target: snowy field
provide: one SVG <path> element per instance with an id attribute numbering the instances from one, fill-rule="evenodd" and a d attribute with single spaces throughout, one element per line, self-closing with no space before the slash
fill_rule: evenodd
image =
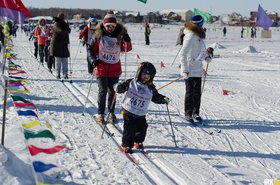
<path id="1" fill-rule="evenodd" d="M 223 37 L 221 29 L 208 26 L 206 44 L 215 48 L 214 54 L 221 56 L 213 60 L 209 65 L 208 72 L 202 97 L 201 114 L 208 126 L 192 127 L 184 121 L 184 98 L 185 88 L 183 80 L 179 80 L 163 88 L 159 92 L 169 97 L 172 101 L 168 107 L 178 147 L 175 147 L 166 105 L 151 104 L 147 119 L 149 126 L 146 139 L 144 144 L 148 153 L 148 158 L 137 151 L 133 156 L 137 160 L 136 164 L 132 163 L 119 149 L 121 139 L 122 117 L 119 112 L 124 95 L 117 95 L 116 111 L 119 122 L 116 127 L 108 125 L 109 130 L 115 134 L 112 138 L 106 135 L 101 139 L 102 128 L 93 121 L 93 115 L 97 113 L 97 84 L 94 76 L 87 102 L 86 98 L 91 81 L 87 73 L 85 48 L 80 46 L 78 39 L 78 31 L 72 30 L 71 36 L 71 73 L 72 84 L 68 82 L 62 83 L 58 80 L 32 56 L 33 50 L 33 45 L 23 33 L 18 33 L 18 37 L 14 39 L 14 47 L 12 53 L 17 54 L 16 58 L 11 60 L 16 64 L 20 65 L 27 74 L 20 76 L 30 78 L 30 83 L 25 83 L 25 87 L 29 90 L 30 94 L 22 96 L 35 104 L 38 109 L 37 114 L 40 122 L 52 124 L 52 132 L 56 138 L 55 142 L 48 138 L 25 139 L 22 124 L 37 120 L 33 117 L 18 116 L 11 98 L 8 99 L 5 136 L 5 147 L 0 146 L 0 184 L 7 185 L 31 185 L 38 181 L 51 184 L 79 185 L 84 184 L 116 184 L 120 185 L 127 184 L 158 184 L 169 185 L 174 184 L 187 185 L 218 185 L 243 184 L 261 185 L 273 179 L 280 179 L 280 79 L 280 33 L 278 29 L 272 28 L 272 39 L 260 39 L 260 28 L 257 32 L 257 38 L 253 40 L 244 33 L 244 39 L 240 38 L 241 27 L 228 27 L 227 37 Z M 151 45 L 145 46 L 143 30 L 140 25 L 128 24 L 127 28 L 132 40 L 133 50 L 126 55 L 122 55 L 123 72 L 122 79 L 134 77 L 138 64 L 144 60 L 152 62 L 156 67 L 158 72 L 153 81 L 158 88 L 179 77 L 179 62 L 178 58 L 173 62 L 180 47 L 175 45 L 180 26 L 154 26 L 150 37 Z M 33 145 L 43 148 L 47 148 L 60 145 L 70 148 L 51 155 L 42 153 L 31 157 L 27 145 Z M 58 166 L 42 173 L 35 173 L 32 164 L 34 160 Z M 0 116 L 2 121 L 4 93 L 2 80 L 1 79 L 0 94 Z M 45 125 L 40 125 L 29 130 L 36 131 L 45 129 Z M 223 95 L 223 90 L 231 91 L 228 95 Z M 160 68 L 161 61 L 166 68 Z M 84 112 L 85 101 L 87 106 Z"/>

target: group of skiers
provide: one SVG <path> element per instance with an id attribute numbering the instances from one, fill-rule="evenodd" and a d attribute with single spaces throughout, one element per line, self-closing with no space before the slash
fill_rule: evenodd
<path id="1" fill-rule="evenodd" d="M 133 153 L 132 147 L 143 149 L 143 143 L 146 136 L 148 125 L 146 119 L 146 114 L 151 101 L 158 104 L 167 104 L 170 102 L 169 98 L 159 93 L 155 87 L 153 80 L 156 74 L 156 69 L 153 64 L 147 61 L 140 63 L 134 78 L 128 79 L 119 84 L 119 78 L 122 73 L 122 68 L 120 58 L 120 52 L 128 52 L 132 50 L 131 39 L 126 29 L 122 24 L 118 23 L 116 17 L 112 11 L 108 11 L 102 22 L 98 22 L 96 18 L 90 18 L 87 25 L 80 33 L 79 38 L 84 45 L 86 45 L 87 53 L 88 73 L 95 75 L 98 88 L 98 95 L 97 99 L 98 105 L 98 109 L 96 117 L 96 122 L 103 123 L 109 120 L 115 123 L 116 119 L 115 111 L 116 93 L 126 93 L 124 100 L 122 102 L 122 111 L 124 124 L 123 128 L 122 147 L 123 152 L 128 153 Z M 182 46 L 179 53 L 180 63 L 180 73 L 185 82 L 185 116 L 187 121 L 191 123 L 195 120 L 202 121 L 200 114 L 201 84 L 203 72 L 203 61 L 210 62 L 213 56 L 213 48 L 206 48 L 204 41 L 205 37 L 205 32 L 203 28 L 204 19 L 201 16 L 197 15 L 185 24 L 180 37 Z M 58 16 L 53 18 L 54 23 L 52 28 L 46 25 L 46 20 L 43 19 L 39 20 L 38 25 L 34 30 L 31 39 L 33 39 L 35 48 L 34 55 L 37 59 L 38 50 L 41 63 L 47 62 L 50 71 L 55 59 L 56 64 L 57 78 L 60 78 L 61 69 L 64 78 L 68 78 L 68 74 L 69 40 L 70 29 L 68 25 L 64 20 L 64 14 L 60 13 Z M 107 108 L 108 120 L 105 120 L 106 104 L 107 101 Z"/>
<path id="2" fill-rule="evenodd" d="M 116 18 L 113 12 L 109 11 L 101 23 L 97 23 L 96 19 L 90 17 L 88 26 L 83 29 L 79 36 L 82 41 L 87 46 L 87 60 L 89 68 L 88 73 L 94 72 L 96 76 L 98 87 L 98 112 L 96 116 L 96 121 L 102 123 L 109 120 L 113 122 L 116 120 L 115 111 L 116 93 L 126 93 L 124 100 L 122 102 L 123 125 L 122 150 L 127 153 L 132 153 L 132 147 L 143 149 L 143 143 L 145 139 L 148 125 L 145 117 L 148 110 L 148 107 L 151 101 L 160 104 L 167 104 L 170 102 L 169 98 L 163 95 L 159 94 L 154 85 L 153 80 L 156 74 L 156 70 L 153 64 L 147 61 L 140 63 L 134 78 L 128 79 L 119 84 L 119 78 L 122 72 L 121 69 L 120 52 L 128 52 L 132 49 L 131 40 L 125 28 L 122 24 L 118 23 Z M 198 121 L 203 121 L 199 114 L 201 93 L 201 83 L 203 72 L 203 68 L 202 61 L 210 62 L 213 56 L 213 48 L 206 48 L 204 41 L 205 37 L 205 32 L 203 28 L 204 19 L 200 16 L 194 16 L 191 21 L 187 22 L 185 25 L 182 38 L 182 47 L 180 51 L 179 56 L 181 63 L 181 74 L 184 78 L 186 86 L 185 103 L 185 117 L 188 122 L 193 123 L 194 119 Z M 149 40 L 150 28 L 146 22 L 145 34 L 147 35 L 145 40 L 148 46 Z M 108 120 L 105 120 L 106 98 L 107 100 Z"/>
<path id="3" fill-rule="evenodd" d="M 39 61 L 42 65 L 46 62 L 50 72 L 52 72 L 52 68 L 54 68 L 54 63 L 56 63 L 56 76 L 59 80 L 61 77 L 61 72 L 64 79 L 68 79 L 68 57 L 70 57 L 69 44 L 69 35 L 71 31 L 70 27 L 64 20 L 64 13 L 60 13 L 55 17 L 53 17 L 53 26 L 51 27 L 47 25 L 46 20 L 42 18 L 38 21 L 38 25 L 33 30 L 29 38 L 29 41 L 33 40 L 34 46 L 34 57 L 37 58 L 39 52 Z"/>

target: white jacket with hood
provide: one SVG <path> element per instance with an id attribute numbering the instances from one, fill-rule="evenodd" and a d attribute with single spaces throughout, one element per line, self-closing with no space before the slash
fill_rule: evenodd
<path id="1" fill-rule="evenodd" d="M 202 62 L 208 55 L 206 51 L 206 47 L 203 39 L 205 39 L 205 34 L 204 29 L 200 27 L 191 22 L 187 22 L 185 25 L 184 34 L 183 44 L 179 54 L 179 57 L 181 65 L 181 75 L 186 79 L 190 77 L 201 77 L 203 74 L 203 66 Z"/>

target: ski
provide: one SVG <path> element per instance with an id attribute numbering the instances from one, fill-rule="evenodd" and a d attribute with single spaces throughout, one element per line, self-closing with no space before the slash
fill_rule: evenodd
<path id="1" fill-rule="evenodd" d="M 142 155 L 143 153 L 143 157 L 144 156 L 148 159 L 152 158 L 151 157 L 148 152 L 143 149 L 137 149 L 137 151 L 141 153 Z"/>
<path id="2" fill-rule="evenodd" d="M 124 148 L 120 146 L 120 150 L 133 164 L 134 165 L 138 165 L 139 162 L 138 161 L 134 156 L 133 158 L 133 154 L 127 153 L 125 153 Z"/>

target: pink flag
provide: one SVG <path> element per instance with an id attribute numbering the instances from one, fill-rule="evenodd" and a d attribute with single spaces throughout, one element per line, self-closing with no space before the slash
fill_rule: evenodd
<path id="1" fill-rule="evenodd" d="M 226 90 L 223 90 L 223 95 L 229 95 L 230 91 Z"/>
<path id="2" fill-rule="evenodd" d="M 162 68 L 165 67 L 164 63 L 161 61 L 160 67 Z"/>
<path id="3" fill-rule="evenodd" d="M 58 145 L 51 148 L 39 148 L 33 145 L 28 145 L 28 149 L 29 149 L 31 155 L 33 156 L 38 154 L 39 153 L 44 152 L 42 153 L 53 154 L 59 152 L 64 149 L 70 149 L 64 146 L 60 146 Z"/>

